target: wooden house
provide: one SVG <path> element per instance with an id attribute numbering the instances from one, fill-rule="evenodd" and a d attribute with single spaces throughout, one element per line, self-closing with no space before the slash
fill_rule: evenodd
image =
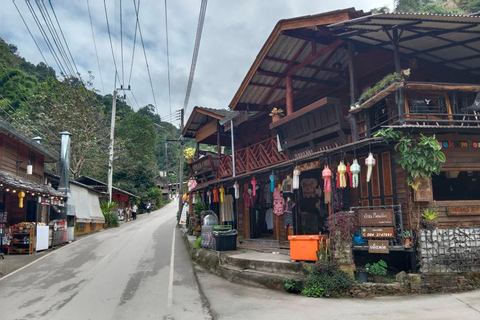
<path id="1" fill-rule="evenodd" d="M 233 195 L 235 181 L 240 187 L 239 196 L 235 201 L 235 224 L 241 239 L 255 238 L 286 243 L 288 234 L 315 234 L 327 232 L 326 218 L 336 212 L 353 210 L 359 217 L 362 213 L 386 215 L 388 221 L 382 226 L 376 221 L 359 219 L 364 239 L 353 247 L 359 252 L 371 250 L 366 241 L 380 243 L 389 251 L 408 255 L 415 266 L 415 249 L 405 245 L 402 234 L 407 229 L 422 242 L 423 233 L 418 230 L 418 220 L 424 207 L 438 210 L 438 230 L 466 227 L 480 227 L 480 87 L 478 81 L 480 74 L 480 17 L 390 13 L 372 14 L 350 8 L 341 10 L 279 21 L 263 46 L 229 105 L 231 121 L 218 120 L 223 126 L 211 124 L 208 131 L 204 122 L 189 131 L 188 137 L 202 131 L 202 140 L 234 149 L 234 154 L 219 155 L 216 173 L 206 176 L 190 165 L 191 176 L 201 182 L 190 192 L 200 194 L 202 199 L 207 191 L 222 187 Z M 374 136 L 377 131 L 387 128 L 417 135 L 435 135 L 447 157 L 441 171 L 414 193 L 407 183 L 407 173 L 396 162 L 394 145 Z M 273 178 L 274 187 L 292 178 L 296 168 L 300 183 L 291 198 L 296 204 L 293 210 L 293 223 L 285 214 L 271 215 L 272 203 L 261 198 Z M 352 164 L 355 158 L 361 166 L 359 186 L 336 187 L 339 162 Z M 332 195 L 327 202 L 322 172 L 327 164 L 332 172 Z M 365 162 L 370 152 L 375 160 L 368 183 Z M 274 108 L 282 109 L 284 116 L 277 120 Z M 252 200 L 251 189 L 256 189 L 258 196 Z M 372 228 L 382 229 L 380 233 L 370 232 Z M 408 69 L 408 80 L 402 70 Z"/>

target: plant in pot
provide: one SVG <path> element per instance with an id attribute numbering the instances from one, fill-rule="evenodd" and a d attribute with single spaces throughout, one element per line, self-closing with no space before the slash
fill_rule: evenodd
<path id="1" fill-rule="evenodd" d="M 387 263 L 383 260 L 379 260 L 378 262 L 372 263 L 367 263 L 365 266 L 366 269 L 368 269 L 368 273 L 372 275 L 375 283 L 386 283 L 387 266 L 388 268 Z"/>
<path id="2" fill-rule="evenodd" d="M 403 239 L 404 237 L 404 245 L 406 248 L 410 248 L 411 246 L 411 234 L 409 230 L 404 230 L 400 235 Z"/>
<path id="3" fill-rule="evenodd" d="M 428 230 L 433 230 L 435 229 L 437 225 L 438 211 L 434 209 L 428 208 L 426 209 L 425 209 L 422 215 L 424 228 L 425 227 Z"/>
<path id="4" fill-rule="evenodd" d="M 284 114 L 283 115 L 283 110 L 278 108 L 274 107 L 271 111 L 269 115 L 272 117 L 272 122 L 274 122 L 280 119 Z"/>
<path id="5" fill-rule="evenodd" d="M 360 283 L 363 283 L 368 282 L 369 269 L 367 268 L 357 268 L 356 273 L 357 271 L 357 278 Z"/>

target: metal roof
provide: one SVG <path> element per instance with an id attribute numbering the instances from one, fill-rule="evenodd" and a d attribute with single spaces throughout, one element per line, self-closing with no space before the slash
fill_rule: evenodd
<path id="1" fill-rule="evenodd" d="M 381 13 L 362 17 L 329 25 L 329 29 L 340 38 L 380 48 L 393 50 L 392 39 L 392 30 L 398 30 L 399 38 L 399 48 L 400 52 L 436 63 L 440 63 L 444 66 L 467 72 L 476 75 L 480 75 L 480 17 L 461 15 L 448 15 L 413 13 Z"/>
<path id="2" fill-rule="evenodd" d="M 96 186 L 107 187 L 107 184 L 98 180 L 85 176 L 81 176 L 74 180 L 76 181 L 86 185 L 94 187 Z M 127 191 L 120 189 L 116 187 L 112 186 L 112 189 L 119 193 L 122 193 L 131 196 L 131 197 L 140 198 L 140 197 L 133 194 Z"/>
<path id="3" fill-rule="evenodd" d="M 205 107 L 195 106 L 191 113 L 183 130 L 182 133 L 183 136 L 189 138 L 194 138 L 197 130 L 206 124 L 214 119 L 221 120 L 230 113 L 230 110 L 224 109 L 217 109 L 209 108 Z"/>
<path id="4" fill-rule="evenodd" d="M 50 186 L 44 185 L 29 181 L 1 170 L 0 171 L 0 182 L 6 186 L 16 188 L 30 192 L 35 192 L 48 195 L 49 196 L 66 197 L 65 194 L 56 190 Z"/>

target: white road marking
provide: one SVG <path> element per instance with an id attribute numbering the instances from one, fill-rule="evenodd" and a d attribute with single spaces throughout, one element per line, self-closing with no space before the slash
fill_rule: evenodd
<path id="1" fill-rule="evenodd" d="M 167 309 L 169 314 L 171 314 L 172 304 L 173 306 L 173 290 L 174 270 L 174 259 L 175 239 L 175 235 L 176 227 L 174 227 L 173 232 L 173 236 L 171 252 L 170 268 L 169 281 L 168 291 L 167 298 Z"/>

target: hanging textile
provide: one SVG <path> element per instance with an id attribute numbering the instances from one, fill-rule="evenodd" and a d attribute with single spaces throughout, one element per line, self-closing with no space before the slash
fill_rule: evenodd
<path id="1" fill-rule="evenodd" d="M 352 187 L 354 188 L 358 188 L 359 182 L 359 174 L 361 170 L 361 168 L 359 164 L 358 163 L 357 159 L 354 159 L 351 167 L 352 179 Z"/>
<path id="2" fill-rule="evenodd" d="M 347 162 L 346 171 L 346 173 L 348 177 L 348 183 L 350 187 L 353 187 L 353 182 L 352 177 L 351 166 L 349 162 Z"/>
<path id="3" fill-rule="evenodd" d="M 232 195 L 228 194 L 224 196 L 224 201 L 220 203 L 220 220 L 223 222 L 232 221 L 234 220 L 233 203 L 233 199 Z"/>
<path id="4" fill-rule="evenodd" d="M 341 188 L 345 188 L 347 184 L 346 179 L 346 167 L 342 160 L 341 162 L 340 160 L 340 164 L 339 164 L 337 169 L 338 175 L 337 174 L 338 183 L 338 187 Z"/>
<path id="5" fill-rule="evenodd" d="M 265 222 L 267 226 L 267 230 L 272 230 L 273 228 L 274 223 L 273 222 L 273 210 L 274 209 L 270 208 L 265 212 Z"/>
<path id="6" fill-rule="evenodd" d="M 197 185 L 197 181 L 195 179 L 191 178 L 192 179 L 189 179 L 187 183 L 189 191 L 193 190 Z"/>
<path id="7" fill-rule="evenodd" d="M 213 190 L 213 201 L 214 203 L 218 203 L 219 201 L 219 193 L 217 187 L 214 187 Z"/>
<path id="8" fill-rule="evenodd" d="M 316 188 L 318 184 L 318 183 L 317 179 L 313 178 L 303 178 L 301 181 L 301 186 L 302 190 L 303 198 L 314 198 L 316 195 Z"/>
<path id="9" fill-rule="evenodd" d="M 372 170 L 373 172 L 373 167 L 375 166 L 376 162 L 375 158 L 374 158 L 372 153 L 369 153 L 369 155 L 365 160 L 365 164 L 367 167 L 367 176 L 366 181 L 369 182 L 371 178 Z"/>
<path id="10" fill-rule="evenodd" d="M 324 195 L 325 201 L 324 201 L 326 204 L 331 203 L 331 190 L 332 192 L 331 181 L 332 173 L 327 164 L 326 166 L 325 164 L 324 169 L 322 172 L 322 177 L 324 180 Z"/>
<path id="11" fill-rule="evenodd" d="M 220 188 L 219 187 L 220 197 L 220 202 L 224 203 L 222 202 L 224 202 L 225 190 L 222 184 Z"/>
<path id="12" fill-rule="evenodd" d="M 207 193 L 208 200 L 208 204 L 211 204 L 212 202 L 212 194 L 211 190 L 208 190 Z"/>
<path id="13" fill-rule="evenodd" d="M 235 199 L 239 199 L 239 185 L 237 181 L 235 181 L 234 185 L 235 195 Z"/>
<path id="14" fill-rule="evenodd" d="M 194 204 L 198 203 L 197 202 L 196 194 L 192 194 L 192 203 Z"/>
<path id="15" fill-rule="evenodd" d="M 276 178 L 275 174 L 272 171 L 272 175 L 271 173 L 269 177 L 270 181 L 270 191 L 273 193 L 275 189 L 274 183 Z"/>
<path id="16" fill-rule="evenodd" d="M 285 215 L 285 228 L 293 228 L 293 207 L 295 207 L 295 202 L 289 198 L 287 198 L 287 202 L 285 204 L 285 211 L 284 209 Z"/>
<path id="17" fill-rule="evenodd" d="M 278 216 L 282 215 L 284 212 L 284 207 L 285 201 L 281 194 L 281 193 L 279 189 L 275 189 L 273 193 L 273 212 Z"/>
<path id="18" fill-rule="evenodd" d="M 253 192 L 253 196 L 256 196 L 256 187 L 257 181 L 254 176 L 251 181 Z"/>
<path id="19" fill-rule="evenodd" d="M 297 166 L 294 170 L 293 173 L 293 189 L 299 189 L 300 181 L 299 179 L 300 175 L 300 171 Z"/>
<path id="20" fill-rule="evenodd" d="M 271 204 L 273 201 L 273 194 L 270 187 L 272 186 L 268 185 L 267 183 L 264 187 L 264 192 L 263 192 L 266 205 L 267 204 Z"/>
<path id="21" fill-rule="evenodd" d="M 248 208 L 252 207 L 251 206 L 250 196 L 248 192 L 248 188 L 246 191 L 245 189 L 242 195 L 245 207 Z"/>

